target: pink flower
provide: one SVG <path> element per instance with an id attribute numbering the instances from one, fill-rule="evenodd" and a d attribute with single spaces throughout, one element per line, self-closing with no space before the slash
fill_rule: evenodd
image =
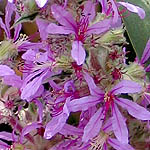
<path id="1" fill-rule="evenodd" d="M 119 105 L 123 108 L 127 110 L 129 114 L 138 119 L 143 120 L 150 120 L 150 112 L 149 112 L 143 107 L 137 104 L 136 103 L 126 99 L 117 97 L 118 94 L 125 93 L 134 93 L 141 92 L 142 88 L 141 87 L 138 83 L 131 81 L 127 80 L 123 80 L 113 87 L 109 92 L 105 92 L 98 88 L 95 84 L 92 78 L 87 74 L 85 74 L 85 78 L 87 83 L 88 84 L 91 95 L 90 96 L 86 96 L 81 98 L 72 100 L 70 103 L 70 110 L 74 112 L 79 111 L 84 111 L 95 105 L 99 103 L 103 104 L 103 106 L 97 110 L 97 112 L 92 116 L 87 124 L 84 129 L 84 133 L 82 139 L 85 142 L 94 137 L 98 134 L 102 126 L 104 118 L 105 120 L 106 118 L 106 113 L 107 113 L 109 109 L 111 109 L 112 115 L 112 121 L 111 119 L 113 131 L 117 139 L 122 143 L 127 144 L 128 142 L 128 130 L 126 126 L 125 120 L 124 118 L 120 112 L 117 105 Z"/>
<path id="2" fill-rule="evenodd" d="M 85 15 L 81 16 L 80 17 L 80 21 L 76 21 L 74 20 L 72 15 L 62 7 L 55 4 L 51 6 L 51 10 L 54 17 L 57 20 L 61 26 L 59 26 L 53 23 L 50 23 L 46 29 L 48 33 L 53 34 L 73 34 L 75 35 L 75 39 L 73 43 L 72 42 L 72 47 L 71 54 L 72 58 L 76 61 L 78 65 L 82 65 L 84 63 L 86 55 L 85 50 L 83 46 L 85 40 L 89 35 L 94 34 L 101 34 L 107 31 L 110 27 L 111 21 L 110 19 L 106 19 L 97 23 L 96 23 L 91 26 L 89 26 L 89 22 L 93 20 L 95 16 L 95 3 L 94 5 L 91 1 L 87 1 L 87 2 L 84 7 L 83 14 Z"/>

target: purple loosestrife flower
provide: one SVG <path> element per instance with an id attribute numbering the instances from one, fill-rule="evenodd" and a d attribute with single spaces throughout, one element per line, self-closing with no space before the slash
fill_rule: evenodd
<path id="1" fill-rule="evenodd" d="M 127 2 L 116 2 L 116 0 L 108 0 L 110 1 L 104 0 L 99 0 L 100 4 L 101 2 L 102 8 L 102 12 L 108 16 L 108 15 L 113 14 L 113 21 L 115 24 L 118 20 L 120 16 L 120 14 L 118 8 L 119 6 L 123 6 L 131 12 L 136 13 L 138 14 L 141 19 L 144 19 L 145 15 L 145 11 L 141 8 L 132 4 L 131 4 Z"/>
<path id="2" fill-rule="evenodd" d="M 56 98 L 54 105 L 54 109 L 52 113 L 52 117 L 53 117 L 51 121 L 47 124 L 45 130 L 44 137 L 47 139 L 51 138 L 62 129 L 66 122 L 66 121 L 68 118 L 70 114 L 70 111 L 68 105 L 69 107 L 70 101 L 70 100 L 74 98 L 75 96 L 76 98 L 76 94 L 75 87 L 73 81 L 67 81 L 64 85 L 64 89 L 63 89 L 64 91 L 61 95 Z"/>
<path id="3" fill-rule="evenodd" d="M 113 127 L 112 128 L 112 123 L 111 119 L 113 118 L 110 118 L 110 119 L 106 121 L 106 122 L 99 133 L 98 136 L 97 136 L 93 139 L 92 139 L 90 144 L 92 145 L 90 146 L 89 150 L 98 150 L 96 149 L 103 150 L 101 149 L 107 150 L 108 148 L 107 144 L 111 145 L 114 149 L 119 150 L 134 150 L 129 144 L 123 143 L 122 143 L 116 139 L 112 138 L 111 138 Z"/>
<path id="4" fill-rule="evenodd" d="M 95 15 L 95 4 L 90 1 L 87 1 L 84 7 L 83 13 L 84 15 L 80 17 L 80 19 L 81 20 L 77 21 L 74 20 L 72 15 L 62 7 L 55 4 L 51 6 L 51 10 L 54 17 L 59 23 L 62 26 L 59 26 L 53 23 L 50 23 L 46 30 L 47 30 L 48 33 L 53 34 L 73 34 L 75 35 L 75 39 L 72 44 L 72 48 L 71 53 L 72 58 L 77 62 L 77 65 L 80 65 L 84 63 L 86 55 L 85 50 L 83 46 L 85 40 L 89 35 L 94 34 L 101 34 L 107 31 L 110 27 L 111 19 L 106 19 L 90 26 L 89 23 L 94 19 Z"/>
<path id="5" fill-rule="evenodd" d="M 21 98 L 23 99 L 27 99 L 25 100 L 30 101 L 34 98 L 32 97 L 37 97 L 41 95 L 43 91 L 43 86 L 42 84 L 44 80 L 48 77 L 50 77 L 57 74 L 57 71 L 55 74 L 52 70 L 54 61 L 53 62 L 50 58 L 49 60 L 49 53 L 47 52 L 42 53 L 40 52 L 36 52 L 32 50 L 28 50 L 27 52 L 22 55 L 22 58 L 27 61 L 25 61 L 23 72 L 23 77 L 24 79 L 23 84 L 21 88 Z"/>
<path id="6" fill-rule="evenodd" d="M 150 120 L 150 112 L 149 112 L 144 108 L 134 102 L 131 101 L 126 99 L 117 97 L 118 94 L 125 93 L 134 93 L 141 92 L 142 89 L 140 85 L 135 82 L 128 80 L 123 80 L 113 87 L 110 91 L 106 92 L 103 91 L 96 86 L 92 78 L 87 74 L 85 74 L 85 78 L 87 83 L 88 84 L 91 95 L 77 99 L 72 100 L 70 103 L 70 110 L 74 112 L 79 111 L 84 111 L 95 105 L 99 103 L 104 103 L 104 105 L 100 108 L 98 110 L 91 118 L 87 124 L 84 129 L 84 134 L 82 139 L 85 143 L 86 142 L 90 139 L 96 136 L 99 132 L 103 123 L 103 120 L 106 119 L 106 115 L 109 109 L 111 109 L 112 115 L 112 123 L 113 131 L 117 139 L 122 143 L 128 143 L 128 129 L 127 129 L 124 117 L 121 114 L 117 106 L 118 105 L 119 105 L 127 110 L 129 114 L 138 119 L 143 120 Z"/>

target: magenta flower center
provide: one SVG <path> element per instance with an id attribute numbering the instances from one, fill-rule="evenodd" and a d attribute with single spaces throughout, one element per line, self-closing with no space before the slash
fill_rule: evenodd
<path id="1" fill-rule="evenodd" d="M 79 41 L 84 42 L 84 41 L 86 37 L 86 33 L 88 29 L 89 21 L 88 17 L 83 17 L 79 22 L 77 26 L 77 32 L 76 39 Z"/>

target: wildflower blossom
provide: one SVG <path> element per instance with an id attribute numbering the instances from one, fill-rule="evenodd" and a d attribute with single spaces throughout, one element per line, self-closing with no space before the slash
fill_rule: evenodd
<path id="1" fill-rule="evenodd" d="M 107 31 L 110 27 L 110 21 L 112 20 L 108 19 L 104 20 L 92 25 L 93 26 L 89 26 L 89 22 L 90 22 L 94 19 L 95 15 L 94 9 L 95 7 L 95 3 L 94 5 L 91 1 L 87 1 L 86 5 L 85 3 L 85 8 L 83 11 L 83 12 L 85 16 L 81 16 L 79 22 L 74 20 L 72 15 L 68 12 L 62 7 L 55 4 L 51 6 L 52 13 L 55 18 L 61 25 L 62 26 L 59 26 L 53 23 L 50 23 L 46 30 L 47 30 L 48 33 L 53 34 L 73 34 L 75 35 L 75 39 L 72 44 L 72 48 L 71 53 L 72 58 L 76 61 L 78 65 L 80 65 L 84 63 L 86 55 L 85 50 L 83 46 L 84 42 L 87 37 L 88 36 L 92 34 L 101 34 Z"/>
<path id="2" fill-rule="evenodd" d="M 105 92 L 99 89 L 95 84 L 92 78 L 87 75 L 85 77 L 89 87 L 91 95 L 86 97 L 83 97 L 79 99 L 74 99 L 70 104 L 70 110 L 74 112 L 77 111 L 84 111 L 98 103 L 103 103 L 104 101 L 104 106 L 102 107 L 93 115 L 84 129 L 84 134 L 82 140 L 86 142 L 90 139 L 96 136 L 100 130 L 104 119 L 106 114 L 111 107 L 112 115 L 112 125 L 114 133 L 117 139 L 122 143 L 128 143 L 128 131 L 125 122 L 125 120 L 121 114 L 117 106 L 118 105 L 119 105 L 124 108 L 129 112 L 129 114 L 138 119 L 143 120 L 149 120 L 150 114 L 146 109 L 139 105 L 129 100 L 122 98 L 117 97 L 118 94 L 125 93 L 134 93 L 139 92 L 142 90 L 141 86 L 136 83 L 132 81 L 127 80 L 123 80 L 113 87 L 111 91 Z"/>

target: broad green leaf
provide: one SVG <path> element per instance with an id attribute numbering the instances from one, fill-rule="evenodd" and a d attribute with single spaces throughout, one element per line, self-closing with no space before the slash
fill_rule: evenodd
<path id="1" fill-rule="evenodd" d="M 141 58 L 143 51 L 148 40 L 150 36 L 150 0 L 125 0 L 123 1 L 128 2 L 135 5 L 140 7 L 144 9 L 146 13 L 146 15 L 145 19 L 141 20 L 137 14 L 131 13 L 128 17 L 124 17 L 123 20 L 124 23 L 126 27 L 127 32 L 133 47 L 138 57 Z"/>

